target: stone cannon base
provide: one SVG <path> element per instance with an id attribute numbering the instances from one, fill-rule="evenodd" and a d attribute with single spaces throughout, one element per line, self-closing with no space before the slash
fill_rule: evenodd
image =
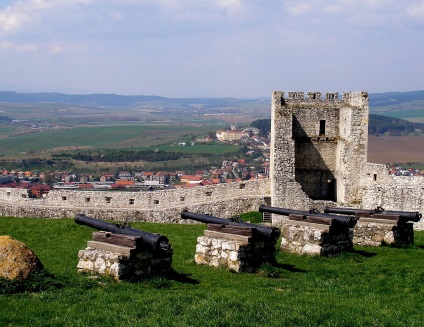
<path id="1" fill-rule="evenodd" d="M 354 231 L 353 243 L 356 245 L 365 246 L 379 246 L 383 244 L 402 246 L 408 245 L 414 243 L 414 232 L 413 223 L 381 219 L 364 218 L 360 218 L 355 226 Z"/>
<path id="2" fill-rule="evenodd" d="M 78 254 L 79 262 L 77 266 L 79 272 L 86 272 L 104 275 L 109 275 L 119 281 L 123 280 L 136 281 L 155 276 L 165 275 L 171 270 L 172 262 L 172 253 L 166 253 L 162 252 L 156 253 L 145 250 L 143 251 L 136 251 L 133 248 L 115 245 L 107 243 L 93 241 L 89 241 L 86 249 L 80 250 Z"/>
<path id="3" fill-rule="evenodd" d="M 283 220 L 281 231 L 282 238 L 280 250 L 293 253 L 325 256 L 337 254 L 343 251 L 351 251 L 353 247 L 352 237 L 353 239 L 353 230 L 347 228 L 343 230 L 333 228 L 327 225 L 305 222 L 290 220 Z"/>
<path id="4" fill-rule="evenodd" d="M 215 231 L 205 230 L 203 236 L 198 237 L 197 241 L 195 259 L 195 263 L 216 267 L 225 267 L 236 272 L 251 272 L 260 267 L 263 263 L 275 261 L 275 244 L 270 241 L 253 241 L 250 237 L 240 235 L 216 232 Z"/>

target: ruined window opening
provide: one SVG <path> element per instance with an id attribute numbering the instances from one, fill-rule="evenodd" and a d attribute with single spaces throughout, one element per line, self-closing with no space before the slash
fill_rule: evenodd
<path id="1" fill-rule="evenodd" d="M 90 202 L 90 198 L 88 197 L 89 198 L 85 198 L 85 202 L 87 203 Z"/>
<path id="2" fill-rule="evenodd" d="M 319 136 L 320 135 L 325 135 L 325 129 L 326 121 L 324 120 L 320 120 Z"/>
<path id="3" fill-rule="evenodd" d="M 106 203 L 110 203 L 112 198 L 113 197 L 105 197 L 105 199 Z"/>
<path id="4" fill-rule="evenodd" d="M 185 201 L 185 197 L 180 197 L 180 201 Z"/>
<path id="5" fill-rule="evenodd" d="M 11 193 L 9 192 L 7 192 L 7 196 L 11 196 Z"/>
<path id="6" fill-rule="evenodd" d="M 129 203 L 130 205 L 134 204 L 134 199 L 129 199 Z"/>
<path id="7" fill-rule="evenodd" d="M 373 177 L 374 181 L 377 181 L 377 174 L 374 174 Z"/>
<path id="8" fill-rule="evenodd" d="M 66 196 L 62 196 L 62 200 L 65 201 L 67 200 L 67 197 Z"/>
<path id="9" fill-rule="evenodd" d="M 209 192 L 205 192 L 206 196 L 212 196 L 212 192 L 210 190 Z"/>
<path id="10" fill-rule="evenodd" d="M 154 204 L 159 204 L 159 200 L 154 200 L 154 202 L 153 200 Z"/>
<path id="11" fill-rule="evenodd" d="M 22 198 L 27 198 L 27 195 L 26 194 L 22 194 Z"/>
<path id="12" fill-rule="evenodd" d="M 246 188 L 246 184 L 242 183 L 239 185 L 239 189 L 245 189 Z"/>

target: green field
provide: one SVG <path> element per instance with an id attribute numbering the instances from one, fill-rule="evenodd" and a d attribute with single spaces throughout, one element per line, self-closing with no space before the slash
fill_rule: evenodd
<path id="1" fill-rule="evenodd" d="M 357 248 L 352 252 L 328 258 L 300 256 L 279 252 L 277 256 L 278 267 L 266 265 L 256 273 L 233 273 L 226 270 L 196 265 L 193 260 L 197 236 L 202 235 L 205 225 L 182 225 L 134 223 L 132 227 L 168 236 L 174 250 L 173 263 L 174 274 L 166 278 L 156 278 L 140 283 L 114 282 L 108 279 L 90 279 L 76 272 L 77 254 L 91 237 L 93 229 L 75 224 L 71 219 L 45 219 L 0 218 L 1 234 L 6 234 L 26 243 L 37 254 L 47 270 L 51 272 L 62 286 L 35 293 L 0 295 L 0 326 L 217 326 L 400 326 L 422 326 L 424 318 L 422 303 L 424 296 L 424 232 L 415 232 L 416 244 L 407 248 L 380 247 Z"/>
<path id="2" fill-rule="evenodd" d="M 12 125 L 2 124 L 0 121 L 0 137 L 6 137 L 12 133 L 13 133 L 18 129 Z"/>
<path id="3" fill-rule="evenodd" d="M 422 121 L 424 118 L 424 110 L 403 110 L 401 111 L 395 111 L 385 112 L 381 113 L 381 115 L 391 117 L 403 119 L 418 122 Z"/>
<path id="4" fill-rule="evenodd" d="M 22 152 L 34 152 L 52 149 L 57 149 L 69 147 L 136 147 L 170 143 L 187 134 L 207 133 L 209 129 L 205 127 L 185 126 L 149 125 L 136 124 L 132 125 L 127 124 L 123 125 L 114 125 L 94 126 L 80 127 L 50 131 L 42 132 L 37 132 L 0 139 L 0 153 L 7 155 L 11 155 Z"/>

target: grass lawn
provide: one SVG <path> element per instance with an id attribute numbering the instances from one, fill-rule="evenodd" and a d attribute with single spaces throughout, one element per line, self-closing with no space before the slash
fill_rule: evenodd
<path id="1" fill-rule="evenodd" d="M 92 280 L 76 272 L 78 250 L 85 248 L 86 241 L 91 239 L 92 228 L 75 224 L 72 219 L 27 219 L 2 217 L 0 221 L 0 235 L 9 235 L 25 243 L 38 255 L 44 266 L 62 284 L 61 288 L 43 292 L 0 295 L 0 326 L 7 326 L 345 326 L 422 326 L 424 319 L 422 300 L 424 296 L 424 232 L 416 232 L 415 237 L 416 244 L 407 248 L 380 247 L 356 248 L 354 252 L 341 254 L 331 258 L 300 256 L 279 252 L 277 256 L 279 267 L 265 266 L 256 273 L 233 273 L 226 270 L 196 265 L 193 260 L 197 236 L 201 236 L 205 225 L 185 225 L 134 223 L 132 227 L 165 235 L 169 238 L 174 251 L 173 266 L 176 273 L 172 278 L 156 278 L 140 283 L 114 282 L 106 278 Z"/>

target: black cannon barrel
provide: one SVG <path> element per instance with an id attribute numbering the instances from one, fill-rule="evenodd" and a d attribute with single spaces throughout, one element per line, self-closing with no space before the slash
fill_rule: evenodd
<path id="1" fill-rule="evenodd" d="M 343 214 L 348 215 L 354 215 L 358 213 L 374 214 L 377 213 L 373 210 L 358 209 L 352 208 L 336 208 L 326 207 L 324 210 L 325 213 Z"/>
<path id="2" fill-rule="evenodd" d="M 280 231 L 278 228 L 242 222 L 233 222 L 229 220 L 204 214 L 195 213 L 185 210 L 181 212 L 181 218 L 185 219 L 189 219 L 204 223 L 210 224 L 231 225 L 245 226 L 247 227 L 256 228 L 257 234 L 261 237 L 270 240 L 274 242 L 277 240 L 280 235 Z"/>
<path id="3" fill-rule="evenodd" d="M 383 210 L 385 211 L 381 212 L 382 214 L 397 215 L 402 219 L 408 221 L 419 222 L 422 217 L 422 215 L 420 212 L 416 211 L 415 212 L 411 211 L 395 211 Z"/>
<path id="4" fill-rule="evenodd" d="M 422 214 L 417 211 L 393 211 L 385 210 L 379 206 L 375 209 L 366 209 L 344 208 L 332 208 L 328 207 L 323 210 L 327 213 L 348 214 L 356 214 L 365 213 L 370 215 L 377 214 L 383 214 L 394 215 L 399 216 L 399 218 L 405 221 L 409 221 L 418 222 L 422 218 Z"/>
<path id="5" fill-rule="evenodd" d="M 347 216 L 335 215 L 305 211 L 292 209 L 283 208 L 260 205 L 259 210 L 261 212 L 267 212 L 276 214 L 289 216 L 291 214 L 302 215 L 306 216 L 317 217 L 325 219 L 331 219 L 335 221 L 335 225 L 341 226 L 345 226 L 349 228 L 353 228 L 356 224 L 357 220 L 355 217 L 348 215 Z"/>
<path id="6" fill-rule="evenodd" d="M 127 227 L 122 225 L 110 223 L 81 214 L 77 214 L 75 217 L 75 222 L 78 224 L 85 225 L 94 228 L 98 230 L 127 235 L 136 236 L 140 237 L 142 244 L 148 247 L 153 250 L 157 250 L 170 251 L 170 246 L 168 238 L 164 236 L 143 231 Z"/>

